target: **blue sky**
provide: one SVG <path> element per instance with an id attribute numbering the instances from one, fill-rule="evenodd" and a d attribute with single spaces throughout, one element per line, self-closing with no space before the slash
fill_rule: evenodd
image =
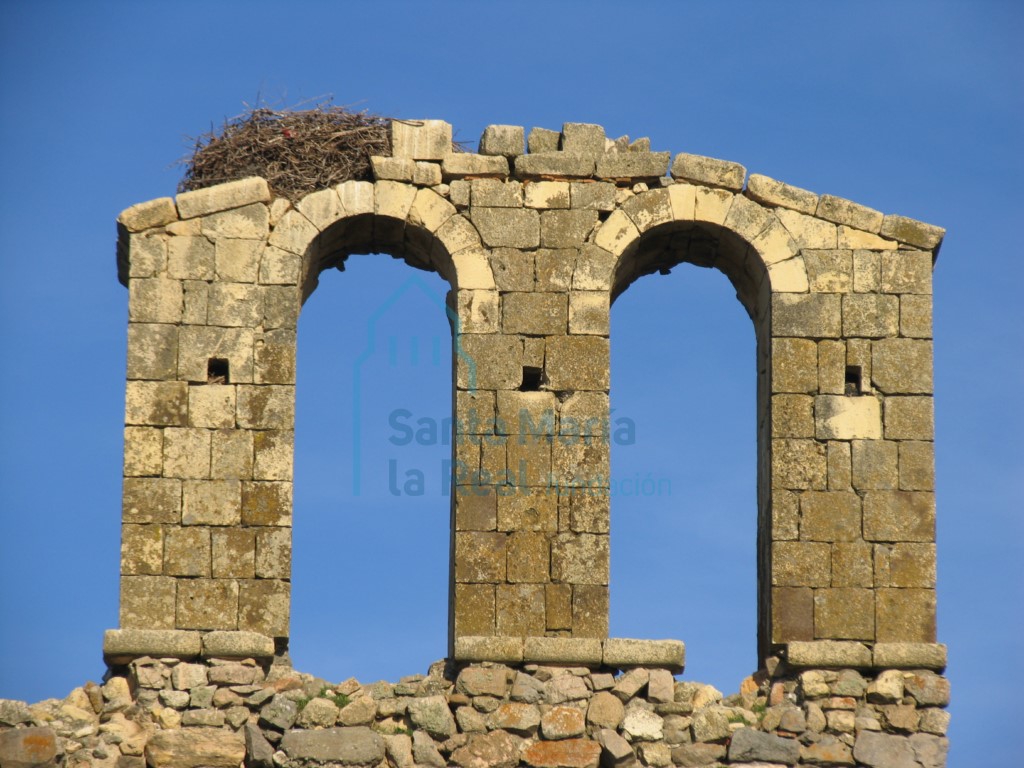
<path id="1" fill-rule="evenodd" d="M 1016 2 L 390 3 L 0 2 L 0 156 L 6 184 L 0 195 L 0 516 L 0 696 L 39 700 L 101 675 L 101 631 L 116 625 L 119 518 L 127 293 L 115 280 L 114 220 L 123 207 L 174 192 L 188 137 L 262 99 L 283 106 L 326 95 L 385 116 L 447 119 L 471 143 L 490 122 L 559 128 L 564 121 L 601 123 L 610 135 L 649 136 L 655 150 L 712 155 L 802 187 L 944 226 L 949 230 L 935 271 L 935 316 L 940 640 L 950 645 L 953 710 L 951 766 L 1005 748 L 986 736 L 1015 725 L 1012 692 L 1023 687 L 1024 578 L 1018 563 L 1022 544 L 1024 330 L 1019 293 L 1024 278 L 1019 241 L 1024 123 L 1024 8 Z M 330 678 L 393 678 L 419 671 L 444 654 L 448 511 L 440 479 L 448 448 L 438 441 L 396 446 L 388 418 L 445 418 L 449 401 L 447 325 L 435 302 L 446 288 L 440 279 L 380 256 L 352 257 L 348 271 L 327 275 L 300 319 L 292 653 L 297 667 Z M 612 634 L 680 638 L 689 646 L 687 676 L 732 692 L 755 665 L 754 339 L 751 325 L 722 274 L 683 267 L 634 284 L 612 308 L 613 408 L 636 425 L 636 442 L 614 447 L 612 475 L 668 478 L 671 493 L 613 502 Z M 352 494 L 353 409 L 364 421 L 362 493 Z M 387 472 L 422 469 L 424 493 L 392 495 Z M 370 316 L 392 301 L 374 328 L 383 346 L 357 367 Z M 370 387 L 353 403 L 356 371 L 395 380 L 388 389 Z"/>

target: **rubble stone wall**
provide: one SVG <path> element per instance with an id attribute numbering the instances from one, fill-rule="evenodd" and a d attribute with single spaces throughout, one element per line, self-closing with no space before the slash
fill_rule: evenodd
<path id="1" fill-rule="evenodd" d="M 710 685 L 679 681 L 666 669 L 483 664 L 435 663 L 426 675 L 412 675 L 393 683 L 330 682 L 291 670 L 286 664 L 262 665 L 251 659 L 188 660 L 142 657 L 114 670 L 102 687 L 90 682 L 63 699 L 32 705 L 0 699 L 0 761 L 30 755 L 21 765 L 102 766 L 106 768 L 179 768 L 189 766 L 308 768 L 312 766 L 511 768 L 522 764 L 534 768 L 653 768 L 741 765 L 764 768 L 783 766 L 869 766 L 873 768 L 938 768 L 946 763 L 949 681 L 931 670 L 796 669 L 777 664 L 743 681 L 738 692 L 725 697 Z"/>

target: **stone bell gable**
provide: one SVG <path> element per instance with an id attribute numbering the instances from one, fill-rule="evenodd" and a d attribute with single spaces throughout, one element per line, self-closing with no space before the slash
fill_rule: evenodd
<path id="1" fill-rule="evenodd" d="M 248 178 L 135 205 L 120 214 L 118 276 L 128 288 L 129 315 L 119 628 L 108 631 L 103 649 L 113 663 L 140 657 L 272 656 L 286 648 L 289 630 L 296 321 L 321 272 L 354 253 L 387 252 L 448 281 L 455 368 L 449 655 L 454 660 L 683 668 L 683 642 L 608 638 L 610 445 L 598 434 L 579 434 L 579 424 L 608 422 L 610 303 L 636 280 L 683 262 L 719 269 L 730 279 L 757 335 L 758 503 L 759 657 L 783 658 L 796 667 L 944 667 L 946 650 L 936 642 L 932 340 L 932 269 L 944 232 L 936 227 L 754 174 L 735 162 L 651 150 L 648 140 L 608 139 L 600 126 L 568 123 L 559 131 L 488 126 L 477 153 L 452 153 L 450 124 L 429 120 L 392 122 L 393 156 L 373 158 L 374 181 L 348 181 L 292 201 L 273 197 L 265 179 Z"/>

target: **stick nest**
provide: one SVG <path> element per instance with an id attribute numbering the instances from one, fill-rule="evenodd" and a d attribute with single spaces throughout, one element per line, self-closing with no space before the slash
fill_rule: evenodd
<path id="1" fill-rule="evenodd" d="M 261 176 L 267 180 L 273 193 L 295 202 L 310 192 L 326 188 L 348 180 L 373 180 L 370 156 L 391 156 L 390 119 L 329 104 L 320 104 L 313 108 L 301 110 L 258 107 L 226 121 L 221 129 L 190 139 L 194 146 L 191 156 L 184 159 L 185 175 L 178 188 L 179 192 L 194 190 L 252 176 Z"/>

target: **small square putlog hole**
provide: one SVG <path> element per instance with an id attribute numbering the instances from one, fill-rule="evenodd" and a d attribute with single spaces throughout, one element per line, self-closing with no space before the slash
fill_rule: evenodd
<path id="1" fill-rule="evenodd" d="M 540 391 L 543 375 L 543 369 L 538 367 L 524 366 L 523 368 L 522 383 L 520 387 L 520 391 Z"/>
<path id="2" fill-rule="evenodd" d="M 207 373 L 207 384 L 225 384 L 229 383 L 229 360 L 221 358 L 211 358 L 208 360 Z"/>
<path id="3" fill-rule="evenodd" d="M 854 396 L 862 394 L 862 370 L 861 366 L 847 366 L 845 372 L 845 386 L 844 393 L 848 396 Z"/>

